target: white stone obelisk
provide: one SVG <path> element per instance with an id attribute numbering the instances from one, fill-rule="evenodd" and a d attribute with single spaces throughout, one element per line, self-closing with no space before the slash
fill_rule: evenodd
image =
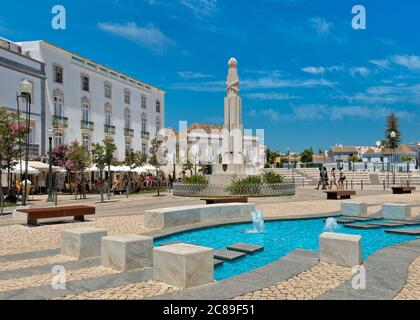
<path id="1" fill-rule="evenodd" d="M 242 103 L 241 98 L 239 95 L 239 81 L 237 65 L 237 61 L 235 58 L 231 58 L 228 63 L 228 72 L 226 86 L 226 96 L 224 100 L 224 119 L 223 142 L 223 164 L 237 164 L 241 165 L 244 163 L 243 152 L 243 134 L 242 111 Z"/>

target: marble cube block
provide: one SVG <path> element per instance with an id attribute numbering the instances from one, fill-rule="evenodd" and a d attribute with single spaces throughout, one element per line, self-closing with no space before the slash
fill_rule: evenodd
<path id="1" fill-rule="evenodd" d="M 337 265 L 347 267 L 351 267 L 361 265 L 362 261 L 361 236 L 357 235 L 353 235 L 336 233 L 324 233 L 319 236 L 320 261 Z"/>
<path id="2" fill-rule="evenodd" d="M 411 218 L 411 206 L 406 204 L 396 204 L 388 203 L 382 205 L 382 215 L 384 219 L 406 220 Z"/>
<path id="3" fill-rule="evenodd" d="M 176 244 L 153 248 L 153 279 L 159 281 L 181 288 L 188 288 L 214 282 L 214 272 L 213 249 L 194 245 L 181 244 Z"/>
<path id="4" fill-rule="evenodd" d="M 72 229 L 64 230 L 61 234 L 61 248 L 62 254 L 68 256 L 73 257 L 79 259 L 83 259 L 95 257 L 99 257 L 101 254 L 101 238 L 107 236 L 107 230 L 103 229 L 91 228 L 80 228 L 76 229 Z"/>
<path id="5" fill-rule="evenodd" d="M 101 261 L 103 266 L 118 270 L 119 271 L 127 271 L 145 268 L 153 266 L 153 237 L 126 234 L 128 235 L 123 235 L 111 236 L 102 238 L 101 251 Z"/>
<path id="6" fill-rule="evenodd" d="M 366 217 L 367 215 L 367 203 L 357 202 L 342 202 L 341 205 L 341 214 L 346 215 L 344 216 L 361 217 Z"/>

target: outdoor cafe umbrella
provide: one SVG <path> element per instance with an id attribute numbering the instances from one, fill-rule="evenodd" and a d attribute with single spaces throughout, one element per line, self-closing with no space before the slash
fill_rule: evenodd
<path id="1" fill-rule="evenodd" d="M 141 167 L 137 167 L 133 169 L 132 172 L 142 174 L 142 173 L 146 173 L 149 172 L 145 169 Z"/>
<path id="2" fill-rule="evenodd" d="M 22 167 L 19 163 L 10 171 L 15 174 L 25 173 L 25 163 L 22 163 Z M 40 171 L 39 170 L 32 167 L 28 165 L 27 173 L 31 175 L 36 175 L 40 173 Z"/>
<path id="3" fill-rule="evenodd" d="M 126 166 L 118 166 L 113 168 L 116 170 L 112 170 L 110 171 L 121 172 L 129 172 L 131 171 L 130 167 Z"/>
<path id="4" fill-rule="evenodd" d="M 153 166 L 149 164 L 147 164 L 143 166 L 140 168 L 147 171 L 156 171 L 156 167 Z"/>

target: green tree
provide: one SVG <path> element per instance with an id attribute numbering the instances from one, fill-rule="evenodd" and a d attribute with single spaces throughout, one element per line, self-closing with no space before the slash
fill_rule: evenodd
<path id="1" fill-rule="evenodd" d="M 71 162 L 71 170 L 81 175 L 80 183 L 81 185 L 81 193 L 80 197 L 86 198 L 85 189 L 85 178 L 84 174 L 86 169 L 88 168 L 91 163 L 90 155 L 86 152 L 86 148 L 82 145 L 80 145 L 77 141 L 73 141 L 70 145 L 69 149 L 66 154 L 67 159 Z M 77 193 L 76 196 L 77 198 Z"/>
<path id="2" fill-rule="evenodd" d="M 407 172 L 411 171 L 409 170 L 409 166 L 410 162 L 415 158 L 411 155 L 407 154 L 405 156 L 404 154 L 401 158 L 402 163 L 403 162 L 406 162 L 407 166 Z"/>
<path id="3" fill-rule="evenodd" d="M 114 161 L 115 161 L 114 156 L 114 154 L 117 149 L 113 139 L 110 137 L 106 137 L 103 141 L 104 149 L 105 153 L 104 154 L 104 163 L 108 170 L 108 200 L 112 199 L 111 198 L 112 179 L 111 172 L 111 166 Z"/>
<path id="4" fill-rule="evenodd" d="M 385 139 L 386 143 L 386 147 L 393 149 L 397 148 L 401 143 L 401 138 L 402 134 L 400 130 L 399 120 L 397 116 L 393 113 L 392 113 L 387 117 L 386 122 Z M 391 137 L 391 132 L 395 132 L 396 134 L 395 138 Z"/>
<path id="5" fill-rule="evenodd" d="M 145 155 L 140 151 L 135 151 L 132 149 L 126 151 L 125 164 L 132 170 L 144 164 L 147 160 L 147 156 Z M 127 189 L 126 193 L 128 198 L 130 191 L 132 180 L 132 175 L 130 171 L 128 174 L 128 182 Z"/>
<path id="6" fill-rule="evenodd" d="M 5 107 L 0 107 L 0 203 L 1 201 L 0 208 L 2 214 L 4 205 L 2 179 L 1 178 L 4 171 L 7 171 L 8 195 L 9 201 L 16 201 L 16 197 L 14 193 L 14 188 L 12 188 L 11 175 L 11 170 L 17 163 L 16 159 L 19 157 L 19 153 L 22 148 L 24 138 L 23 140 L 18 138 L 23 136 L 26 130 L 24 124 L 19 121 L 16 113 L 9 113 Z"/>
<path id="7" fill-rule="evenodd" d="M 305 149 L 301 155 L 301 162 L 304 163 L 312 163 L 313 161 L 313 156 L 314 154 L 312 148 L 308 149 Z"/>
<path id="8" fill-rule="evenodd" d="M 157 191 L 157 196 L 161 195 L 160 194 L 160 179 L 159 174 L 161 166 L 165 166 L 168 162 L 166 157 L 167 153 L 167 150 L 165 146 L 164 148 L 163 141 L 160 139 L 155 138 L 151 141 L 150 156 L 149 162 L 152 165 L 156 168 Z"/>
<path id="9" fill-rule="evenodd" d="M 190 171 L 190 176 L 194 175 L 193 174 L 194 164 L 191 160 L 190 152 L 190 148 L 188 147 L 186 151 L 186 159 L 184 163 L 182 165 L 183 170 L 186 171 Z"/>

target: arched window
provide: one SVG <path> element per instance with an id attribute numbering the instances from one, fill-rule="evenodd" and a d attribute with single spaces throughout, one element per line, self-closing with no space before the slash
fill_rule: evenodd
<path id="1" fill-rule="evenodd" d="M 112 106 L 110 104 L 106 104 L 105 107 L 105 125 L 107 126 L 111 126 L 112 124 Z"/>
<path id="2" fill-rule="evenodd" d="M 90 91 L 89 88 L 90 90 L 89 76 L 85 74 L 81 74 L 81 89 L 84 91 Z"/>
<path id="3" fill-rule="evenodd" d="M 82 102 L 82 121 L 86 123 L 89 122 L 90 117 L 89 112 L 90 114 L 90 106 L 88 102 Z"/>
<path id="4" fill-rule="evenodd" d="M 125 129 L 131 129 L 131 111 L 127 108 L 125 111 L 124 117 L 125 121 Z"/>
<path id="5" fill-rule="evenodd" d="M 130 91 L 129 89 L 125 89 L 124 92 L 124 103 L 126 104 L 130 104 L 131 100 L 131 96 Z"/>
<path id="6" fill-rule="evenodd" d="M 161 121 L 159 117 L 157 117 L 156 120 L 156 133 L 158 133 L 161 129 Z"/>
<path id="7" fill-rule="evenodd" d="M 60 132 L 55 132 L 54 135 L 54 146 L 58 146 L 63 144 L 64 142 L 63 138 L 63 134 Z"/>
<path id="8" fill-rule="evenodd" d="M 62 117 L 63 115 L 63 97 L 61 96 L 54 96 L 54 116 L 58 117 Z"/>
<path id="9" fill-rule="evenodd" d="M 107 98 L 111 99 L 112 97 L 112 87 L 111 83 L 107 82 L 105 82 L 104 86 L 104 90 L 105 98 Z"/>
<path id="10" fill-rule="evenodd" d="M 147 117 L 146 113 L 142 113 L 141 120 L 141 133 L 143 134 L 147 132 Z"/>
<path id="11" fill-rule="evenodd" d="M 85 149 L 85 150 L 88 154 L 90 151 L 90 135 L 86 134 L 83 134 L 82 137 L 82 144 Z"/>

